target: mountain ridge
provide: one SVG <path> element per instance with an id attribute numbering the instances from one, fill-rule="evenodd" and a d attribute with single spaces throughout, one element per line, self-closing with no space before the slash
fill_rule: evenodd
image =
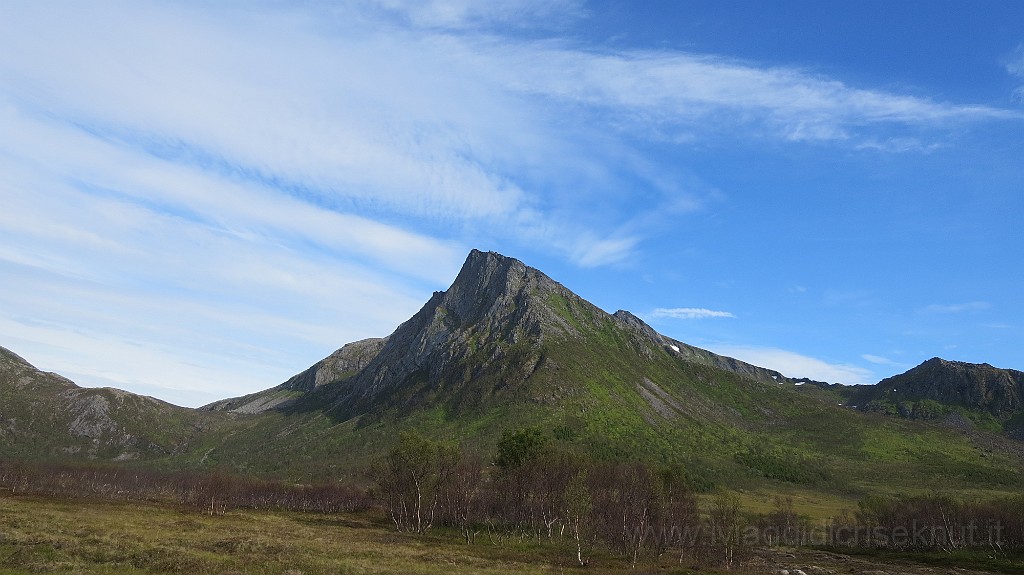
<path id="1" fill-rule="evenodd" d="M 83 456 L 119 460 L 131 460 L 171 454 L 183 450 L 208 423 L 206 416 L 198 416 L 196 411 L 176 406 L 158 399 L 113 388 L 83 388 L 63 376 L 40 370 L 10 350 L 0 347 L 0 454 L 40 457 Z"/>
<path id="2" fill-rule="evenodd" d="M 816 490 L 824 485 L 843 493 L 871 493 L 883 484 L 933 488 L 980 486 L 996 489 L 1020 485 L 1024 460 L 1020 444 L 983 428 L 969 431 L 937 421 L 892 418 L 850 408 L 842 386 L 814 385 L 665 337 L 629 311 L 604 312 L 535 268 L 499 254 L 474 250 L 448 290 L 434 293 L 419 311 L 387 337 L 353 341 L 274 388 L 193 410 L 168 406 L 103 389 L 64 394 L 70 383 L 40 376 L 40 393 L 26 393 L 15 384 L 32 369 L 12 356 L 0 363 L 0 403 L 0 456 L 68 457 L 94 459 L 138 459 L 171 468 L 229 469 L 297 480 L 354 475 L 392 448 L 400 431 L 411 431 L 436 440 L 470 442 L 479 453 L 492 453 L 506 432 L 534 428 L 567 451 L 603 460 L 645 460 L 681 466 L 694 486 L 755 486 L 766 482 Z M 41 413 L 34 443 L 17 442 L 5 423 L 16 408 L 18 425 Z"/>
<path id="3" fill-rule="evenodd" d="M 969 416 L 976 423 L 1003 430 L 1013 436 L 1024 438 L 1024 372 L 1013 369 L 998 368 L 986 363 L 979 364 L 933 357 L 902 373 L 883 379 L 874 385 L 840 389 L 847 401 L 860 409 L 919 419 L 934 419 L 948 416 L 955 413 L 959 416 Z M 963 421 L 961 417 L 953 419 Z"/>
<path id="4" fill-rule="evenodd" d="M 645 340 L 684 360 L 716 367 L 767 383 L 783 383 L 793 381 L 779 372 L 720 355 L 662 335 L 634 314 L 623 309 L 609 315 L 542 272 L 514 258 L 473 249 L 469 254 L 459 273 L 448 290 L 435 292 L 419 311 L 387 337 L 366 339 L 348 344 L 279 386 L 239 398 L 226 399 L 207 405 L 203 409 L 252 413 L 292 407 L 299 397 L 289 391 L 309 392 L 328 384 L 347 379 L 344 390 L 338 388 L 331 402 L 348 405 L 348 414 L 355 415 L 353 408 L 398 385 L 425 369 L 424 377 L 435 383 L 451 375 L 450 363 L 465 363 L 468 353 L 488 348 L 493 356 L 474 367 L 482 370 L 506 357 L 499 343 L 525 346 L 523 378 L 539 367 L 542 358 L 539 349 L 545 340 L 577 336 L 583 327 L 598 328 L 602 322 L 611 320 L 637 335 L 636 349 L 649 355 L 641 342 Z M 348 359 L 357 348 L 362 353 L 358 365 Z"/>

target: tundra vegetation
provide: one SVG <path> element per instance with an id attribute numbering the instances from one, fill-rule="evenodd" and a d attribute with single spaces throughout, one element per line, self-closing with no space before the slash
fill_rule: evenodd
<path id="1" fill-rule="evenodd" d="M 402 433 L 394 447 L 367 470 L 360 485 L 331 483 L 299 485 L 230 474 L 166 472 L 106 464 L 0 461 L 2 521 L 0 525 L 0 574 L 62 570 L 118 573 L 190 571 L 194 573 L 367 572 L 538 572 L 585 567 L 597 573 L 641 568 L 685 572 L 695 569 L 750 573 L 772 572 L 780 563 L 773 550 L 788 550 L 784 557 L 811 551 L 914 563 L 983 569 L 987 572 L 1019 573 L 1024 566 L 1024 496 L 970 499 L 934 494 L 869 496 L 829 517 L 811 517 L 797 512 L 792 497 L 777 496 L 767 510 L 752 510 L 741 492 L 721 490 L 699 492 L 678 465 L 660 467 L 643 461 L 599 460 L 572 451 L 535 427 L 503 433 L 495 452 L 484 456 L 453 442 L 432 440 L 411 432 Z M 112 526 L 123 515 L 123 527 Z"/>

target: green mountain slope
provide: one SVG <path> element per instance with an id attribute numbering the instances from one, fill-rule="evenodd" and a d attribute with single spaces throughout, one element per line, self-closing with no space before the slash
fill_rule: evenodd
<path id="1" fill-rule="evenodd" d="M 640 458 L 684 465 L 696 484 L 775 485 L 860 492 L 901 488 L 1011 489 L 1021 484 L 1021 456 L 1013 443 L 995 435 L 972 436 L 939 422 L 897 420 L 840 406 L 835 394 L 811 385 L 802 385 L 778 373 L 720 356 L 662 336 L 627 311 L 607 314 L 523 262 L 495 254 L 473 251 L 449 291 L 437 292 L 416 315 L 389 336 L 363 368 L 297 393 L 289 403 L 238 422 L 246 428 L 213 445 L 206 457 L 226 464 L 281 473 L 289 469 L 323 467 L 338 475 L 364 464 L 390 446 L 401 429 L 412 429 L 437 438 L 454 439 L 490 450 L 504 430 L 533 426 L 569 449 L 604 458 Z"/>
<path id="2" fill-rule="evenodd" d="M 130 460 L 163 457 L 187 451 L 195 438 L 220 418 L 179 407 L 155 399 L 108 388 L 96 389 L 80 388 L 68 380 L 55 374 L 42 372 L 9 350 L 0 347 L 0 456 L 39 458 L 80 457 L 92 459 Z"/>
<path id="3" fill-rule="evenodd" d="M 385 338 L 351 343 L 278 387 L 192 411 L 115 390 L 84 390 L 61 378 L 40 372 L 7 351 L 0 358 L 0 455 L 134 459 L 173 468 L 225 468 L 298 480 L 355 475 L 393 446 L 400 431 L 411 429 L 430 437 L 455 441 L 490 454 L 504 431 L 533 427 L 565 450 L 605 459 L 643 459 L 662 465 L 680 465 L 696 487 L 726 485 L 742 489 L 825 491 L 843 497 L 866 493 L 949 490 L 1014 493 L 1024 487 L 1022 444 L 998 433 L 952 425 L 945 419 L 901 419 L 846 407 L 845 390 L 814 385 L 666 338 L 629 312 L 606 313 L 534 268 L 499 254 L 473 251 L 449 290 L 435 293 L 420 311 Z"/>

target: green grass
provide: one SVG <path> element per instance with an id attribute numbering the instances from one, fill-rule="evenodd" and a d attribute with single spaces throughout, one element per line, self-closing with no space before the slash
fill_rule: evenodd
<path id="1" fill-rule="evenodd" d="M 417 537 L 391 532 L 379 517 L 371 515 L 332 516 L 260 512 L 234 512 L 214 517 L 148 504 L 66 502 L 32 499 L 0 499 L 5 519 L 0 546 L 0 573 L 85 570 L 104 573 L 281 573 L 503 573 L 513 570 L 526 573 L 552 572 L 546 556 L 531 560 L 528 554 L 511 559 L 484 546 L 471 547 L 439 537 Z"/>
<path id="2" fill-rule="evenodd" d="M 463 543 L 457 534 L 438 529 L 425 536 L 394 532 L 383 516 L 375 512 L 340 515 L 328 515 L 236 510 L 217 517 L 154 503 L 66 501 L 28 497 L 0 497 L 0 575 L 48 572 L 95 573 L 112 575 L 154 573 L 286 575 L 403 573 L 432 575 L 581 572 L 602 574 L 628 572 L 628 566 L 622 559 L 603 553 L 591 553 L 591 565 L 584 571 L 575 566 L 574 550 L 568 545 L 544 545 L 507 537 L 500 545 L 490 543 L 483 534 L 475 545 Z M 671 560 L 662 563 L 659 572 L 675 572 Z"/>
<path id="3" fill-rule="evenodd" d="M 458 534 L 438 528 L 423 536 L 395 532 L 379 511 L 330 515 L 268 511 L 231 511 L 218 517 L 157 502 L 63 500 L 26 496 L 0 495 L 0 575 L 23 575 L 31 573 L 94 573 L 104 575 L 133 575 L 175 573 L 194 575 L 286 575 L 403 573 L 440 575 L 517 573 L 532 574 L 595 573 L 723 573 L 764 574 L 816 565 L 820 572 L 843 573 L 882 572 L 922 575 L 935 572 L 935 568 L 970 569 L 972 573 L 1020 573 L 1024 565 L 1024 556 L 975 551 L 921 553 L 878 550 L 775 548 L 752 549 L 747 563 L 732 570 L 719 572 L 705 567 L 695 572 L 681 566 L 671 554 L 655 559 L 647 558 L 632 570 L 624 559 L 607 551 L 590 550 L 590 565 L 585 569 L 575 566 L 574 549 L 565 543 L 543 544 L 506 536 L 498 543 L 481 534 L 473 545 L 463 542 Z M 838 508 L 839 503 L 798 489 L 791 492 L 796 510 Z M 766 512 L 774 505 L 769 497 L 745 492 L 741 496 L 745 512 Z"/>

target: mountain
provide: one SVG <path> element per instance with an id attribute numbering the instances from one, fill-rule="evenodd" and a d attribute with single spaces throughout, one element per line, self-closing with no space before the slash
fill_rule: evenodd
<path id="1" fill-rule="evenodd" d="M 903 374 L 886 379 L 878 383 L 876 387 L 885 390 L 891 388 L 895 390 L 895 399 L 931 399 L 941 403 L 981 409 L 998 416 L 1024 411 L 1024 373 L 1016 370 L 996 368 L 988 364 L 975 364 L 941 359 L 936 357 L 927 361 Z"/>
<path id="2" fill-rule="evenodd" d="M 714 354 L 661 335 L 636 316 L 624 310 L 609 315 L 538 270 L 499 253 L 473 250 L 449 290 L 434 293 L 421 310 L 388 337 L 351 343 L 277 387 L 245 397 L 214 403 L 204 408 L 248 413 L 292 407 L 301 393 L 313 391 L 328 383 L 345 382 L 331 389 L 330 403 L 335 409 L 354 417 L 382 400 L 392 404 L 398 397 L 431 396 L 443 395 L 464 404 L 477 405 L 496 395 L 515 393 L 540 370 L 558 367 L 548 351 L 549 344 L 569 340 L 584 340 L 589 333 L 612 330 L 629 339 L 635 354 L 648 361 L 654 353 L 668 354 L 688 362 L 719 368 L 766 383 L 784 383 L 790 380 L 778 372 Z"/>
<path id="3" fill-rule="evenodd" d="M 347 344 L 327 357 L 278 386 L 245 396 L 218 401 L 199 408 L 206 411 L 227 411 L 236 413 L 253 414 L 275 409 L 281 409 L 291 406 L 299 397 L 328 383 L 344 379 L 363 369 L 378 354 L 388 338 L 369 338 Z"/>
<path id="4" fill-rule="evenodd" d="M 888 392 L 894 401 L 934 400 L 940 403 L 984 410 L 997 417 L 1016 413 L 1024 410 L 1024 373 L 1016 370 L 996 368 L 988 364 L 975 364 L 941 359 L 935 357 L 902 374 L 882 380 L 876 386 L 880 392 Z"/>
<path id="5" fill-rule="evenodd" d="M 166 456 L 184 451 L 196 435 L 208 427 L 211 418 L 207 415 L 166 403 L 156 399 L 109 388 L 85 389 L 58 375 L 40 371 L 19 356 L 0 346 L 0 455 L 39 458 L 70 456 L 119 460 L 129 460 Z"/>
<path id="6" fill-rule="evenodd" d="M 974 423 L 987 424 L 991 427 L 1002 428 L 1017 436 L 1024 427 L 1024 371 L 997 368 L 990 365 L 947 360 L 935 357 L 903 373 L 883 380 L 875 385 L 845 390 L 848 400 L 863 409 L 920 419 L 944 418 L 952 414 L 970 417 Z"/>
<path id="7" fill-rule="evenodd" d="M 711 353 L 660 334 L 630 312 L 606 313 L 538 270 L 501 254 L 472 250 L 449 289 L 434 293 L 421 309 L 386 338 L 352 343 L 273 389 L 205 406 L 206 410 L 256 415 L 239 423 L 248 429 L 225 438 L 210 455 L 222 461 L 243 462 L 280 460 L 328 461 L 340 468 L 364 461 L 390 444 L 399 429 L 413 429 L 436 437 L 470 438 L 484 449 L 492 447 L 504 430 L 531 426 L 545 429 L 578 449 L 608 457 L 658 457 L 676 461 L 719 457 L 719 443 L 747 442 L 756 428 L 778 425 L 784 414 L 822 408 L 821 400 L 801 391 L 784 374 Z M 253 442 L 256 436 L 273 436 L 273 441 Z M 344 452 L 349 460 L 340 462 L 333 453 Z"/>
<path id="8" fill-rule="evenodd" d="M 642 458 L 678 463 L 689 469 L 696 484 L 750 482 L 759 478 L 808 486 L 833 482 L 851 489 L 883 482 L 920 485 L 924 476 L 951 484 L 970 481 L 1000 485 L 1019 480 L 1020 455 L 996 437 L 983 446 L 950 426 L 865 414 L 839 404 L 837 392 L 824 385 L 804 385 L 777 372 L 718 355 L 661 335 L 635 315 L 621 310 L 609 315 L 538 270 L 499 253 L 472 251 L 449 289 L 434 293 L 424 306 L 386 338 L 349 344 L 283 384 L 247 398 L 217 403 L 207 409 L 254 413 L 242 421 L 250 427 L 219 442 L 211 456 L 234 465 L 285 460 L 292 466 L 314 460 L 341 472 L 367 462 L 391 445 L 399 430 L 410 429 L 432 437 L 455 439 L 491 450 L 503 431 L 527 427 L 540 429 L 569 449 L 609 458 Z"/>
<path id="9" fill-rule="evenodd" d="M 430 438 L 459 442 L 484 454 L 493 453 L 500 437 L 509 430 L 533 429 L 563 450 L 599 459 L 648 461 L 681 467 L 696 488 L 724 485 L 746 489 L 829 490 L 838 496 L 923 489 L 1019 489 L 1024 483 L 1024 456 L 1019 443 L 982 426 L 968 432 L 939 420 L 890 417 L 847 407 L 846 389 L 789 378 L 780 373 L 706 351 L 665 336 L 628 311 L 606 313 L 535 268 L 499 254 L 473 250 L 448 290 L 434 293 L 420 310 L 387 337 L 351 343 L 274 388 L 191 411 L 114 390 L 83 390 L 57 376 L 42 373 L 8 352 L 0 366 L 0 453 L 39 457 L 135 458 L 168 468 L 224 468 L 298 481 L 357 475 L 393 446 L 399 433 L 408 429 Z"/>

